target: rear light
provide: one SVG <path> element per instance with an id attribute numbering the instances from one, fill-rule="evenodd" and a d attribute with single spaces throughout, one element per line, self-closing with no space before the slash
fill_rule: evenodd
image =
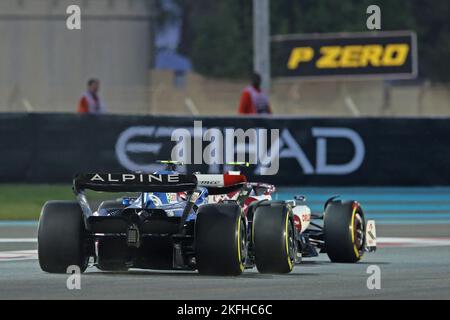
<path id="1" fill-rule="evenodd" d="M 127 230 L 127 245 L 130 247 L 134 247 L 139 248 L 140 246 L 140 235 L 139 228 L 134 224 L 133 224 L 129 226 Z"/>
<path id="2" fill-rule="evenodd" d="M 294 226 L 296 230 L 300 232 L 302 228 L 301 221 L 299 217 L 300 216 L 294 215 Z"/>

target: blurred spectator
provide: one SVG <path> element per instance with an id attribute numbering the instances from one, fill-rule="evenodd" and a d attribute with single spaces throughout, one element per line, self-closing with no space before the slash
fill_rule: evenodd
<path id="1" fill-rule="evenodd" d="M 106 110 L 98 95 L 98 92 L 100 88 L 100 81 L 97 79 L 89 79 L 87 86 L 87 90 L 81 97 L 78 104 L 78 113 L 83 114 L 102 114 L 106 112 Z"/>
<path id="2" fill-rule="evenodd" d="M 252 84 L 243 90 L 240 101 L 239 110 L 238 109 L 239 114 L 272 114 L 268 97 L 262 92 L 261 87 L 261 76 L 255 72 L 252 77 Z"/>

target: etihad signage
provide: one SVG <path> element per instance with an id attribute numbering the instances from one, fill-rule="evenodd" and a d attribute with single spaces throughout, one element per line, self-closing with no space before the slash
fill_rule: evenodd
<path id="1" fill-rule="evenodd" d="M 256 129 L 255 138 L 237 139 L 231 140 L 236 142 L 233 149 L 237 156 L 243 156 L 243 161 L 249 161 L 258 154 L 258 149 L 263 149 L 264 156 L 258 161 L 254 160 L 255 168 L 254 175 L 275 175 L 279 172 L 291 172 L 294 176 L 300 172 L 306 175 L 336 175 L 345 176 L 355 172 L 364 164 L 366 149 L 363 139 L 359 133 L 351 128 L 341 127 L 314 126 L 306 131 L 311 140 L 301 141 L 296 134 L 296 126 L 292 128 L 284 128 L 271 140 L 270 147 L 267 142 L 261 143 L 267 135 L 267 130 L 261 129 Z M 171 157 L 175 159 L 177 154 L 189 155 L 191 147 L 195 151 L 196 138 L 201 142 L 203 138 L 208 137 L 208 143 L 204 145 L 199 143 L 200 150 L 197 152 L 200 156 L 209 154 L 211 150 L 215 150 L 216 155 L 220 153 L 226 154 L 226 143 L 217 143 L 224 140 L 221 130 L 216 127 L 216 133 L 211 136 L 209 130 L 194 124 L 193 128 L 183 127 L 184 132 L 181 136 L 174 128 L 170 131 L 164 131 L 165 135 L 154 135 L 160 132 L 156 126 L 139 127 L 130 127 L 121 133 L 116 144 L 116 152 L 117 160 L 126 171 L 140 171 L 145 172 L 161 170 L 160 165 L 154 165 L 156 159 L 167 158 L 167 154 L 162 153 L 164 143 L 172 147 Z M 330 158 L 330 146 L 339 141 L 351 147 L 338 151 L 339 157 L 344 156 L 345 160 L 334 164 Z M 136 180 L 135 176 L 141 178 L 146 176 L 130 175 L 125 177 L 91 176 L 95 181 L 102 182 L 101 179 L 111 182 L 113 178 L 123 182 Z M 204 161 L 196 164 L 202 164 L 209 167 L 203 172 L 214 173 L 221 173 L 220 162 L 214 161 Z M 212 181 L 205 181 L 204 176 L 197 176 L 200 185 L 216 184 L 221 182 L 222 176 L 208 176 Z M 280 160 L 293 160 L 299 165 L 287 167 L 280 166 Z M 192 164 L 188 158 L 177 158 L 186 164 Z M 236 128 L 227 127 L 231 132 L 236 132 Z M 164 142 L 155 139 L 164 137 Z M 201 161 L 209 158 L 205 156 Z M 153 180 L 157 177 L 150 176 Z M 200 133 L 195 129 L 201 129 Z M 199 134 L 190 134 L 195 132 Z"/>
<path id="2" fill-rule="evenodd" d="M 308 35 L 291 35 L 273 36 L 272 41 L 272 68 L 274 77 L 296 77 L 305 79 L 351 77 L 368 78 L 375 77 L 389 79 L 402 79 L 413 78 L 417 76 L 417 54 L 416 35 L 412 32 L 373 32 L 369 33 L 312 34 Z"/>

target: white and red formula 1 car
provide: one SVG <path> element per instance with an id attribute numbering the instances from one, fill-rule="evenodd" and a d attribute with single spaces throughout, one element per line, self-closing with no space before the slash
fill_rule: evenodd
<path id="1" fill-rule="evenodd" d="M 234 184 L 239 180 L 242 184 L 242 188 L 220 195 L 209 196 L 209 203 L 237 202 L 243 209 L 247 220 L 250 240 L 248 253 L 249 265 L 254 263 L 258 266 L 258 254 L 264 253 L 268 262 L 273 258 L 274 266 L 269 270 L 277 270 L 276 261 L 282 252 L 291 258 L 293 265 L 301 263 L 303 257 L 315 257 L 322 253 L 326 253 L 332 262 L 353 263 L 358 262 L 365 252 L 371 252 L 376 250 L 376 237 L 375 220 L 366 221 L 362 207 L 357 201 L 341 201 L 337 196 L 329 198 L 325 203 L 323 212 L 317 213 L 312 213 L 304 195 L 295 196 L 292 200 L 272 200 L 276 190 L 275 186 L 267 183 L 247 182 L 246 178 L 238 171 L 230 171 L 225 174 L 213 175 L 196 174 L 200 185 L 223 186 Z M 258 247 L 257 238 L 268 239 Z"/>

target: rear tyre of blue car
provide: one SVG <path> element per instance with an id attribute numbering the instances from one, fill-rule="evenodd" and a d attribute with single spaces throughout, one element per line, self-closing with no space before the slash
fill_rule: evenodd
<path id="1" fill-rule="evenodd" d="M 254 213 L 253 220 L 253 242 L 255 257 L 255 263 L 257 268 L 260 273 L 278 274 L 285 274 L 291 272 L 293 269 L 297 250 L 296 245 L 295 234 L 290 211 L 288 207 L 284 204 L 278 203 L 267 203 L 257 207 Z"/>
<path id="2" fill-rule="evenodd" d="M 83 221 L 81 208 L 77 202 L 69 201 L 48 201 L 42 208 L 39 224 L 38 233 L 38 251 L 39 263 L 42 270 L 49 273 L 66 273 L 69 266 L 78 266 L 83 273 L 87 267 L 89 257 L 86 251 L 86 232 Z"/>
<path id="3" fill-rule="evenodd" d="M 225 204 L 209 204 L 200 207 L 197 213 L 197 218 L 195 228 L 195 244 L 197 268 L 200 274 L 211 275 L 223 275 L 236 276 L 241 274 L 244 270 L 244 266 L 247 253 L 247 242 L 246 223 L 245 218 L 239 205 L 233 203 Z"/>

